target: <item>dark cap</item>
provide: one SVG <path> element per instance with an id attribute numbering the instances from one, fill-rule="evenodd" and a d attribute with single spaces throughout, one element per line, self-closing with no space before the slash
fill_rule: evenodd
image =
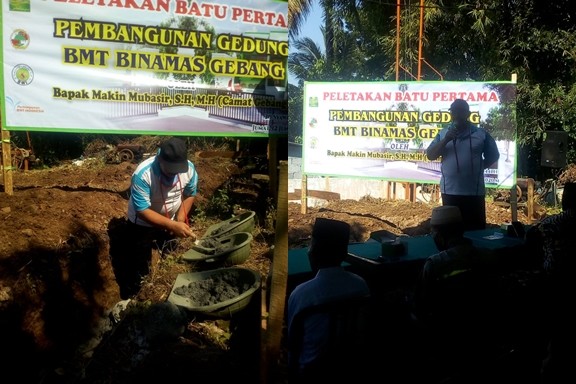
<path id="1" fill-rule="evenodd" d="M 347 247 L 349 242 L 350 232 L 350 226 L 348 223 L 341 221 L 323 218 L 317 218 L 315 221 L 312 232 L 312 236 L 316 242 L 328 245 L 332 247 Z"/>
<path id="2" fill-rule="evenodd" d="M 188 167 L 187 148 L 184 141 L 178 138 L 171 138 L 161 144 L 159 156 L 163 161 L 166 172 L 174 174 L 188 172 Z"/>
<path id="3" fill-rule="evenodd" d="M 469 105 L 465 100 L 461 99 L 455 99 L 451 105 L 450 107 L 450 111 L 459 111 L 470 112 Z"/>

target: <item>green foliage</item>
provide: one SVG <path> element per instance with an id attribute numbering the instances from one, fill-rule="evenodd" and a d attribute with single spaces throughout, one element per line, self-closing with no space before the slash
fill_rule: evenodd
<path id="1" fill-rule="evenodd" d="M 319 81 L 324 80 L 324 72 L 329 72 L 326 66 L 326 58 L 319 45 L 310 38 L 307 37 L 302 39 L 298 39 L 293 42 L 290 47 L 291 52 L 288 59 L 288 68 L 291 73 L 299 79 L 299 84 L 302 85 L 304 81 L 311 80 Z"/>
<path id="2" fill-rule="evenodd" d="M 194 206 L 193 204 L 192 212 L 190 216 L 194 222 L 201 223 L 203 223 L 207 221 L 208 216 L 206 212 L 206 205 L 200 202 L 195 202 Z"/>
<path id="3" fill-rule="evenodd" d="M 491 111 L 486 121 L 487 128 L 499 138 L 505 139 L 505 125 L 516 124 L 519 152 L 524 158 L 519 163 L 519 174 L 532 176 L 540 171 L 529 166 L 538 161 L 543 142 L 549 130 L 569 132 L 567 163 L 576 163 L 576 30 L 574 26 L 576 10 L 568 0 L 553 0 L 545 2 L 535 0 L 466 2 L 461 0 L 425 0 L 422 48 L 422 56 L 428 65 L 422 66 L 421 80 L 438 80 L 440 74 L 445 81 L 488 81 L 509 80 L 513 73 L 517 74 L 517 91 L 514 96 L 499 90 L 500 97 L 506 96 L 499 110 Z M 291 57 L 298 60 L 292 62 L 291 72 L 299 79 L 300 94 L 304 81 L 360 81 L 395 80 L 398 74 L 401 81 L 413 81 L 417 73 L 420 27 L 420 7 L 403 1 L 400 16 L 400 40 L 397 39 L 396 6 L 370 1 L 358 1 L 320 0 L 319 4 L 324 10 L 324 35 L 326 52 L 311 49 L 310 41 L 291 44 Z M 300 112 L 302 99 L 295 96 L 289 99 L 290 117 Z M 301 135 L 297 130 L 301 125 L 300 121 L 291 128 L 290 136 L 295 138 Z M 399 53 L 400 73 L 396 73 L 397 42 L 400 48 Z M 298 34 L 292 34 L 291 39 L 296 40 Z M 303 0 L 295 3 L 311 3 Z"/>
<path id="4" fill-rule="evenodd" d="M 224 220 L 232 217 L 235 207 L 231 198 L 228 193 L 228 188 L 227 183 L 223 187 L 215 191 L 215 193 L 211 196 L 207 202 L 196 202 L 193 206 L 193 212 L 191 216 L 196 223 L 205 223 L 209 221 L 209 218 L 213 218 L 215 217 Z"/>
<path id="5" fill-rule="evenodd" d="M 223 218 L 227 218 L 233 216 L 233 204 L 229 195 L 228 194 L 228 188 L 224 187 L 225 188 L 218 189 L 210 199 L 206 207 L 206 212 L 208 215 L 215 216 Z"/>
<path id="6" fill-rule="evenodd" d="M 491 87 L 497 92 L 501 101 L 497 108 L 494 108 L 488 112 L 488 115 L 482 124 L 482 127 L 489 131 L 496 140 L 506 140 L 510 141 L 515 139 L 515 133 L 509 128 L 516 125 L 516 97 L 513 86 L 506 84 L 498 84 Z"/>
<path id="7" fill-rule="evenodd" d="M 298 137 L 302 138 L 303 122 L 303 87 L 297 87 L 291 84 L 288 84 L 288 105 L 289 103 L 288 114 L 289 117 L 288 122 L 288 140 L 292 142 L 296 142 L 296 138 Z"/>
<path id="8" fill-rule="evenodd" d="M 290 37 L 297 36 L 300 31 L 301 27 L 309 13 L 312 6 L 313 0 L 290 0 L 288 4 L 289 33 Z"/>

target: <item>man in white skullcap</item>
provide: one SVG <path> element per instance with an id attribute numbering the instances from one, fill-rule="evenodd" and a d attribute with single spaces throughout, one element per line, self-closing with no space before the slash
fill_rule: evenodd
<path id="1" fill-rule="evenodd" d="M 492 272 L 497 263 L 496 253 L 474 247 L 471 240 L 464 237 L 464 227 L 461 213 L 458 207 L 446 205 L 433 209 L 430 221 L 431 234 L 439 252 L 427 258 L 421 272 L 414 291 L 412 314 L 423 331 L 419 338 L 425 340 L 424 345 L 431 349 L 426 351 L 426 364 L 430 364 L 431 369 L 450 372 L 449 374 L 471 372 L 479 368 L 475 365 L 479 360 L 472 355 L 482 354 L 492 348 L 494 336 L 488 330 L 493 329 L 492 323 L 486 320 L 493 318 L 494 309 L 486 304 L 494 296 L 486 272 Z"/>
<path id="2" fill-rule="evenodd" d="M 465 237 L 462 216 L 459 207 L 446 205 L 433 208 L 430 221 L 431 234 L 439 252 L 427 258 L 420 275 L 415 291 L 414 300 L 415 312 L 421 317 L 425 317 L 431 309 L 436 283 L 444 279 L 470 270 L 476 266 L 485 265 L 495 262 L 494 254 L 482 251 L 474 247 L 471 240 Z"/>

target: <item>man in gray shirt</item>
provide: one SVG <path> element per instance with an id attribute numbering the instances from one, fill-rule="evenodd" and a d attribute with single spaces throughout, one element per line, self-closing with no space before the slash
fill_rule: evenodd
<path id="1" fill-rule="evenodd" d="M 459 206 L 462 215 L 465 230 L 485 229 L 486 221 L 484 171 L 498 161 L 500 155 L 495 140 L 486 130 L 475 125 L 468 120 L 471 114 L 468 103 L 462 99 L 456 99 L 451 105 L 450 110 L 452 117 L 452 123 L 438 133 L 429 146 L 426 153 L 429 160 L 435 160 L 440 157 L 442 158 L 441 169 L 440 188 L 443 205 Z"/>

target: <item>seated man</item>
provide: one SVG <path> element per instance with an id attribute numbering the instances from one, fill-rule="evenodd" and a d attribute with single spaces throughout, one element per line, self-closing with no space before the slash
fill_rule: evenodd
<path id="1" fill-rule="evenodd" d="M 430 222 L 433 240 L 440 252 L 431 256 L 426 260 L 417 283 L 414 298 L 414 313 L 423 320 L 430 315 L 431 308 L 438 299 L 438 289 L 444 280 L 450 278 L 455 281 L 455 276 L 496 263 L 496 258 L 493 253 L 475 248 L 470 239 L 464 237 L 464 228 L 462 224 L 462 218 L 459 208 L 454 206 L 441 206 L 433 209 Z"/>
<path id="2" fill-rule="evenodd" d="M 531 228 L 527 234 L 527 240 L 533 245 L 538 245 L 543 256 L 542 265 L 548 276 L 550 284 L 549 301 L 551 307 L 549 323 L 550 339 L 547 356 L 543 363 L 542 370 L 542 378 L 544 383 L 570 382 L 576 380 L 576 375 L 572 367 L 575 356 L 573 345 L 576 340 L 576 331 L 574 327 L 573 293 L 576 287 L 576 281 L 573 275 L 576 264 L 576 237 L 574 233 L 576 222 L 576 183 L 570 181 L 564 185 L 562 197 L 562 212 L 545 218 Z"/>
<path id="3" fill-rule="evenodd" d="M 431 256 L 426 260 L 416 285 L 413 300 L 413 316 L 423 332 L 422 339 L 426 340 L 424 345 L 432 349 L 427 352 L 427 361 L 435 369 L 446 370 L 466 370 L 471 362 L 479 360 L 470 356 L 481 353 L 494 345 L 491 340 L 497 335 L 489 330 L 497 329 L 498 307 L 493 298 L 498 297 L 497 284 L 493 284 L 489 277 L 497 266 L 496 254 L 473 246 L 472 241 L 464 236 L 464 229 L 459 208 L 455 206 L 441 206 L 433 209 L 430 222 L 433 239 L 439 252 Z"/>
<path id="4" fill-rule="evenodd" d="M 320 311 L 301 319 L 301 314 L 310 313 L 312 309 L 327 305 L 331 303 L 339 303 L 346 302 L 350 304 L 353 299 L 367 299 L 370 295 L 369 287 L 363 278 L 344 269 L 341 265 L 347 256 L 350 231 L 350 226 L 344 222 L 328 219 L 318 218 L 315 222 L 308 254 L 311 267 L 316 274 L 314 278 L 297 286 L 289 296 L 287 315 L 289 362 L 291 373 L 296 382 L 314 381 L 314 377 L 327 377 L 322 360 L 326 347 L 330 342 L 329 338 L 331 334 L 330 325 L 331 320 L 329 311 Z M 329 371 L 337 371 L 333 365 Z M 353 355 L 356 351 L 348 351 Z M 328 364 L 336 362 L 327 361 Z"/>
<path id="5" fill-rule="evenodd" d="M 558 264 L 569 261 L 566 256 L 566 248 L 574 244 L 576 240 L 573 236 L 572 226 L 576 221 L 576 182 L 569 182 L 564 185 L 561 204 L 563 212 L 546 217 L 531 227 L 526 235 L 526 239 L 529 244 L 540 247 L 543 254 L 542 267 L 549 273 L 553 274 L 562 271 L 562 268 L 558 268 Z"/>

